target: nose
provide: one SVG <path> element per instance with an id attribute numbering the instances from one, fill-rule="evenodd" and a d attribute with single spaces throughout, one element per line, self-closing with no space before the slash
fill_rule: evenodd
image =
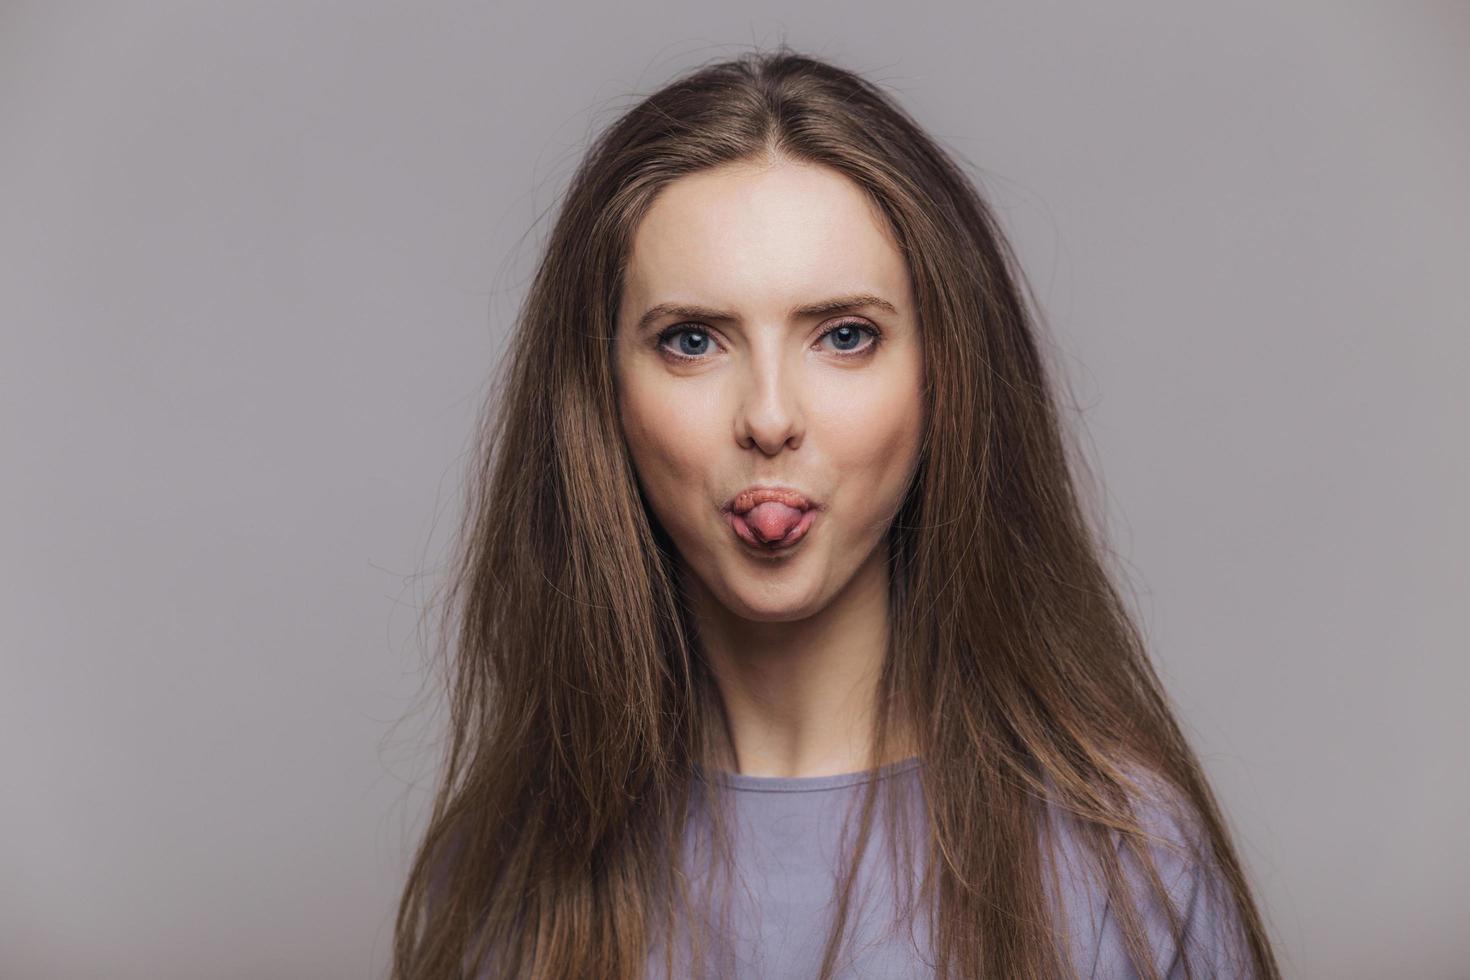
<path id="1" fill-rule="evenodd" d="M 751 351 L 734 421 L 736 441 L 743 448 L 758 448 L 768 455 L 774 455 L 784 447 L 799 448 L 803 431 L 801 362 L 800 356 L 781 349 L 775 344 L 767 344 Z"/>

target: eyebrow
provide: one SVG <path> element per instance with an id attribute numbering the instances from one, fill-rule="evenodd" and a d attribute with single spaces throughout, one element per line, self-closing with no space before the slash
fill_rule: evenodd
<path id="1" fill-rule="evenodd" d="M 874 294 L 861 293 L 837 297 L 797 307 L 790 311 L 792 317 L 808 317 L 868 307 L 879 308 L 897 316 L 898 310 L 892 303 Z M 639 332 L 645 330 L 653 321 L 666 316 L 695 319 L 722 320 L 726 321 L 738 319 L 733 313 L 693 304 L 675 303 L 661 303 L 650 308 L 640 316 L 637 326 Z"/>

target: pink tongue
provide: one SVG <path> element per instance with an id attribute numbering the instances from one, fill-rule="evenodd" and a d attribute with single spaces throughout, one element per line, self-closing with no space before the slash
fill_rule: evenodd
<path id="1" fill-rule="evenodd" d="M 791 507 L 777 501 L 768 501 L 758 505 L 746 513 L 743 518 L 757 539 L 766 542 L 782 539 L 802 518 L 804 511 L 800 509 Z"/>

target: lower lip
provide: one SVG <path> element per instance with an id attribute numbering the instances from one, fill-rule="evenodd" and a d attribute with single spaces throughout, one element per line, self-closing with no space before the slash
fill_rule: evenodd
<path id="1" fill-rule="evenodd" d="M 731 511 L 726 512 L 727 521 L 736 535 L 745 543 L 762 552 L 785 551 L 805 537 L 820 512 L 814 508 L 808 508 L 797 523 L 785 537 L 778 542 L 762 543 L 752 532 L 742 517 Z"/>

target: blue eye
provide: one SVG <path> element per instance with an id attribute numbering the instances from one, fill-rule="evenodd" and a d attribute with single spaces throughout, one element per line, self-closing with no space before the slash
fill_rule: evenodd
<path id="1" fill-rule="evenodd" d="M 710 335 L 696 324 L 679 324 L 664 331 L 657 336 L 658 349 L 672 359 L 683 361 L 695 361 L 703 359 L 702 355 L 710 344 Z M 874 328 L 857 320 L 846 320 L 838 323 L 827 330 L 818 338 L 819 342 L 831 336 L 838 345 L 860 342 L 863 332 L 872 336 L 872 342 L 860 347 L 836 347 L 838 357 L 854 358 L 867 356 L 878 348 L 882 335 Z M 672 350 L 665 346 L 670 339 L 685 335 L 693 339 L 686 345 L 680 344 L 680 350 Z"/>
<path id="2" fill-rule="evenodd" d="M 824 339 L 829 336 L 833 337 L 836 343 L 861 342 L 862 332 L 870 333 L 874 338 L 874 343 L 869 347 L 876 347 L 878 335 L 876 331 L 852 320 L 838 324 L 825 332 L 820 339 Z M 838 347 L 839 352 L 847 354 L 854 354 L 864 352 L 870 348 L 864 347 Z"/>
<path id="3" fill-rule="evenodd" d="M 676 328 L 659 336 L 661 344 L 670 338 L 680 336 L 698 338 L 694 345 L 695 349 L 692 353 L 683 351 L 675 352 L 677 356 L 689 359 L 696 359 L 709 345 L 709 336 L 704 332 L 696 329 L 684 328 Z"/>

